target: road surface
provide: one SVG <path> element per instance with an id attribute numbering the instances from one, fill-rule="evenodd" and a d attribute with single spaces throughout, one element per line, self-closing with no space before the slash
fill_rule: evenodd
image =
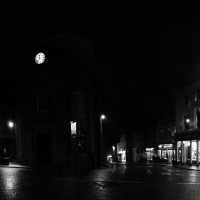
<path id="1" fill-rule="evenodd" d="M 81 199 L 94 200 L 104 199 L 109 200 L 127 199 L 136 200 L 146 200 L 150 199 L 157 200 L 195 200 L 200 199 L 200 171 L 187 170 L 183 169 L 175 168 L 171 166 L 166 166 L 155 164 L 141 164 L 133 165 L 113 164 L 109 169 L 98 169 L 85 173 L 71 173 L 66 171 L 25 169 L 21 168 L 12 168 L 0 167 L 0 199 L 31 200 L 42 200 L 46 199 L 65 200 Z"/>

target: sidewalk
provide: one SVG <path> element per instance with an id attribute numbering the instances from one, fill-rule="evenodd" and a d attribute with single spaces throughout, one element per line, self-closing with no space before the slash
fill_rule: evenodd
<path id="1" fill-rule="evenodd" d="M 172 167 L 177 168 L 183 169 L 190 170 L 200 171 L 200 166 L 193 165 L 189 165 L 185 164 L 186 165 L 172 165 Z"/>
<path id="2" fill-rule="evenodd" d="M 173 165 L 170 163 L 160 163 L 160 165 L 169 166 L 176 168 L 178 168 L 182 169 L 191 170 L 200 171 L 200 166 L 197 167 L 196 165 L 192 165 L 186 164 L 180 165 L 182 164 Z"/>
<path id="3" fill-rule="evenodd" d="M 36 166 L 38 165 L 32 166 L 22 165 L 22 164 L 15 162 L 10 162 L 9 165 L 0 165 L 0 168 L 19 168 L 31 170 L 37 170 L 41 171 L 57 173 L 57 172 L 65 174 L 67 173 L 73 175 L 82 174 L 90 170 L 90 169 L 71 168 L 64 166 L 58 166 L 48 165 L 44 165 Z M 98 169 L 105 169 L 102 167 L 100 168 Z M 108 168 L 107 166 L 106 168 Z"/>
<path id="4" fill-rule="evenodd" d="M 191 170 L 200 171 L 200 166 L 197 167 L 196 165 L 191 165 L 187 164 L 181 165 L 182 164 L 173 165 L 170 163 L 155 163 L 153 164 L 157 164 L 165 166 L 169 166 L 170 167 L 183 169 L 187 170 Z M 27 166 L 23 165 L 16 162 L 10 162 L 9 165 L 0 165 L 0 167 L 11 168 L 18 168 L 31 169 L 35 169 L 33 168 L 35 167 Z M 74 171 L 78 172 L 80 170 L 72 170 L 71 168 L 71 170 L 60 167 L 56 168 L 58 167 L 47 167 L 47 169 L 56 170 L 60 170 L 65 171 L 65 170 L 69 172 L 70 171 Z M 127 165 L 127 162 L 126 164 L 124 163 L 110 163 L 109 165 L 103 166 L 97 169 L 105 169 L 111 167 L 113 165 Z M 152 164 L 154 163 L 150 163 L 148 164 Z M 35 168 L 36 170 L 37 168 L 37 167 Z"/>
<path id="5" fill-rule="evenodd" d="M 28 166 L 22 165 L 16 162 L 10 162 L 9 165 L 0 165 L 0 167 L 13 168 L 21 168 L 32 169 L 32 167 Z"/>

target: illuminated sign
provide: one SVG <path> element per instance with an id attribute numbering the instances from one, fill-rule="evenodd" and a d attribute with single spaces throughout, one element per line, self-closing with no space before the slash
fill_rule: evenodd
<path id="1" fill-rule="evenodd" d="M 161 148 L 169 149 L 173 148 L 173 144 L 160 144 L 162 145 L 158 145 L 158 148 L 162 149 Z"/>
<path id="2" fill-rule="evenodd" d="M 155 149 L 153 148 L 146 148 L 146 151 L 153 151 Z"/>

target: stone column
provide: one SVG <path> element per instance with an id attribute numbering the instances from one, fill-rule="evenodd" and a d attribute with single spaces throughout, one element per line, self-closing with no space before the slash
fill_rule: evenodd
<path id="1" fill-rule="evenodd" d="M 196 158 L 197 166 L 199 166 L 199 140 L 197 140 L 196 143 L 197 147 L 196 148 Z"/>
<path id="2" fill-rule="evenodd" d="M 184 159 L 184 150 L 183 141 L 181 141 L 181 163 L 183 163 Z"/>
<path id="3" fill-rule="evenodd" d="M 190 140 L 190 163 L 192 166 L 192 140 Z"/>
<path id="4" fill-rule="evenodd" d="M 178 148 L 178 141 L 176 141 L 176 150 L 175 154 L 176 158 L 176 162 L 178 162 L 179 149 Z"/>

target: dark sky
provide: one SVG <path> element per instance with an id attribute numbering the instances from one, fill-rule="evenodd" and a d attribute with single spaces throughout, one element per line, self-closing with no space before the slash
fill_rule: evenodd
<path id="1" fill-rule="evenodd" d="M 181 5 L 175 2 L 171 4 L 167 1 L 163 0 L 146 2 L 140 1 L 130 4 L 121 3 L 121 4 L 111 1 L 97 3 L 96 1 L 56 1 L 51 3 L 48 1 L 14 1 L 10 0 L 1 5 L 1 33 L 0 42 L 2 66 L 0 71 L 3 75 L 2 80 L 7 79 L 12 80 L 14 73 L 17 68 L 14 61 L 18 60 L 18 64 L 23 61 L 23 57 L 28 49 L 36 43 L 51 35 L 58 33 L 65 32 L 76 34 L 86 38 L 92 45 L 94 49 L 94 70 L 98 76 L 100 83 L 100 92 L 102 103 L 102 111 L 110 117 L 112 124 L 123 123 L 132 127 L 146 127 L 147 131 L 156 120 L 170 113 L 172 109 L 172 102 L 175 92 L 188 83 L 192 82 L 200 77 L 200 14 L 199 9 L 196 5 L 184 4 Z"/>

